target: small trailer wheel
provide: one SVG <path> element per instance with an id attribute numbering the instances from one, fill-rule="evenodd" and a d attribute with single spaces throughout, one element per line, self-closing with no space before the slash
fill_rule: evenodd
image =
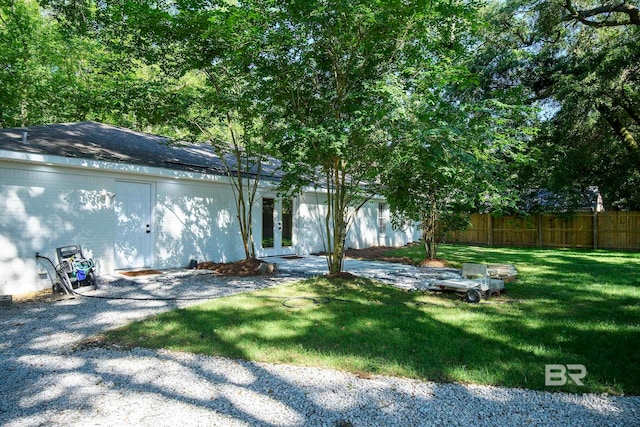
<path id="1" fill-rule="evenodd" d="M 91 271 L 87 274 L 87 278 L 85 280 L 85 286 L 90 286 L 96 288 L 97 286 L 97 284 L 95 276 L 93 272 Z"/>
<path id="2" fill-rule="evenodd" d="M 482 297 L 481 292 L 475 289 L 469 289 L 465 294 L 465 299 L 467 303 L 478 303 L 481 299 Z"/>
<path id="3" fill-rule="evenodd" d="M 55 294 L 64 294 L 65 292 L 63 285 L 59 282 L 55 282 L 52 286 L 52 293 Z"/>

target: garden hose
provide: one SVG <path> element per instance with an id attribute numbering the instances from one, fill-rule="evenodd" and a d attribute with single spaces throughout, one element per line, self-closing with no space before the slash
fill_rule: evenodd
<path id="1" fill-rule="evenodd" d="M 92 295 L 88 295 L 75 291 L 67 278 L 62 276 L 60 272 L 50 258 L 36 253 L 36 258 L 46 259 L 50 263 L 56 274 L 62 281 L 63 288 L 67 294 L 75 295 L 87 298 L 114 300 L 149 301 L 191 301 L 210 300 L 220 297 L 217 295 L 185 298 L 183 297 L 125 297 Z M 353 300 L 323 296 L 297 296 L 293 297 L 277 296 L 253 296 L 257 298 L 276 299 L 283 299 L 281 305 L 287 308 L 294 309 L 299 309 L 309 307 L 315 307 L 325 305 L 334 302 L 339 302 L 344 303 L 348 302 L 361 304 L 361 302 Z M 76 260 L 79 261 L 88 261 L 79 265 L 83 268 L 87 265 L 94 266 L 93 260 Z M 377 303 L 383 305 L 405 305 L 405 303 L 387 303 L 378 301 Z M 422 302 L 414 302 L 410 304 L 418 306 L 428 305 L 430 303 Z M 309 301 L 313 304 L 295 304 L 295 301 Z M 510 300 L 503 303 L 523 302 L 523 300 Z M 56 284 L 52 282 L 52 288 Z"/>

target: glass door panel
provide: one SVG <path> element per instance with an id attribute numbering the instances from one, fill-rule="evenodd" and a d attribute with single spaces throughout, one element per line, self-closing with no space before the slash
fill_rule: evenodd
<path id="1" fill-rule="evenodd" d="M 266 249 L 267 248 L 273 248 L 275 244 L 274 222 L 275 206 L 275 199 L 267 198 L 263 198 L 262 209 L 262 247 Z"/>

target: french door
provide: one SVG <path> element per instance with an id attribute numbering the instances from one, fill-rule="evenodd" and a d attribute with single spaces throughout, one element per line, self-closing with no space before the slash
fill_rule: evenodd
<path id="1" fill-rule="evenodd" d="M 293 200 L 265 197 L 262 201 L 262 256 L 273 256 L 291 254 L 295 253 L 293 242 Z"/>

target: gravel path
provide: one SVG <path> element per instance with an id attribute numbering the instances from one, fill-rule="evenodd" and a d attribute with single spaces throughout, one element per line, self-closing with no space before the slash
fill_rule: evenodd
<path id="1" fill-rule="evenodd" d="M 176 426 L 180 425 L 263 426 L 313 426 L 548 425 L 567 425 L 640 426 L 640 397 L 622 397 L 552 393 L 469 385 L 445 384 L 379 376 L 366 379 L 351 374 L 322 369 L 243 362 L 221 358 L 143 349 L 126 350 L 78 347 L 81 341 L 102 331 L 160 312 L 201 302 L 195 298 L 211 298 L 280 284 L 294 277 L 225 279 L 195 272 L 164 274 L 161 279 L 131 281 L 106 277 L 94 295 L 163 298 L 178 297 L 183 299 L 149 301 L 85 298 L 81 297 L 53 302 L 23 303 L 0 309 L 0 426 L 74 426 L 97 425 Z"/>

